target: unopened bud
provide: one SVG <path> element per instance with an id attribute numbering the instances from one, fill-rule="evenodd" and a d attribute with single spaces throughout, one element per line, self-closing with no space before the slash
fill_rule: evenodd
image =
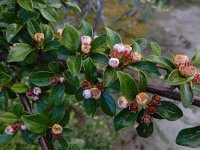
<path id="1" fill-rule="evenodd" d="M 113 50 L 117 51 L 119 53 L 123 53 L 125 50 L 124 45 L 121 43 L 117 43 L 119 44 L 115 44 L 113 48 Z"/>
<path id="2" fill-rule="evenodd" d="M 36 33 L 34 36 L 35 41 L 38 42 L 44 41 L 44 34 L 42 33 Z"/>
<path id="3" fill-rule="evenodd" d="M 91 89 L 90 89 L 92 97 L 92 98 L 97 99 L 99 99 L 101 95 L 101 91 L 97 88 L 93 88 Z"/>
<path id="4" fill-rule="evenodd" d="M 109 61 L 109 66 L 113 68 L 117 68 L 118 67 L 120 62 L 119 63 L 119 59 L 115 58 L 110 58 Z"/>
<path id="5" fill-rule="evenodd" d="M 136 97 L 136 100 L 138 104 L 143 106 L 146 105 L 147 101 L 148 103 L 148 95 L 144 92 L 139 93 Z"/>
<path id="6" fill-rule="evenodd" d="M 91 37 L 87 36 L 83 36 L 82 35 L 81 40 L 82 45 L 90 45 L 92 41 Z"/>
<path id="7" fill-rule="evenodd" d="M 119 97 L 119 98 L 117 102 L 119 108 L 124 109 L 128 107 L 129 105 L 129 103 L 127 99 L 123 96 Z"/>
<path id="8" fill-rule="evenodd" d="M 83 93 L 83 97 L 86 99 L 92 98 L 92 95 L 91 90 L 84 90 Z"/>

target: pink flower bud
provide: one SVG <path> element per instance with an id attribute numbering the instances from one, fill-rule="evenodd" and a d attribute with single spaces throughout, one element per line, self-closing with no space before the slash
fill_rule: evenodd
<path id="1" fill-rule="evenodd" d="M 132 47 L 130 45 L 126 44 L 124 47 L 125 53 L 128 54 L 132 51 Z"/>
<path id="2" fill-rule="evenodd" d="M 11 125 L 7 126 L 5 129 L 5 133 L 8 135 L 12 135 L 16 132 L 15 131 Z"/>
<path id="3" fill-rule="evenodd" d="M 142 122 L 146 124 L 148 124 L 152 122 L 153 120 L 151 116 L 147 114 L 145 114 L 141 119 Z"/>
<path id="4" fill-rule="evenodd" d="M 61 28 L 57 30 L 57 34 L 60 38 L 62 36 L 63 28 L 62 30 Z"/>
<path id="5" fill-rule="evenodd" d="M 181 75 L 187 77 L 193 77 L 197 75 L 198 73 L 198 69 L 191 63 L 193 62 L 186 62 L 184 63 L 179 66 L 179 70 Z"/>
<path id="6" fill-rule="evenodd" d="M 117 102 L 118 106 L 120 109 L 124 109 L 128 107 L 129 105 L 129 103 L 127 99 L 123 96 L 119 97 L 119 98 Z"/>
<path id="7" fill-rule="evenodd" d="M 27 129 L 26 125 L 24 124 L 22 124 L 21 127 L 22 131 L 26 131 Z"/>
<path id="8" fill-rule="evenodd" d="M 92 98 L 97 99 L 99 99 L 101 95 L 101 91 L 97 88 L 93 88 L 91 89 L 90 89 L 92 96 Z"/>
<path id="9" fill-rule="evenodd" d="M 65 81 L 65 76 L 64 78 L 63 76 L 59 78 L 60 83 L 64 83 Z"/>
<path id="10" fill-rule="evenodd" d="M 81 43 L 85 45 L 90 45 L 92 41 L 91 37 L 87 36 L 82 36 L 81 39 Z"/>
<path id="11" fill-rule="evenodd" d="M 137 52 L 133 52 L 132 55 L 132 60 L 135 62 L 139 62 L 140 61 L 142 57 L 141 54 Z"/>
<path id="12" fill-rule="evenodd" d="M 63 130 L 62 126 L 58 124 L 54 124 L 52 128 L 53 138 L 53 140 L 59 140 L 60 138 L 60 136 L 63 131 Z"/>
<path id="13" fill-rule="evenodd" d="M 125 51 L 124 45 L 121 43 L 117 43 L 119 44 L 115 44 L 113 48 L 113 49 L 119 53 L 121 53 Z"/>
<path id="14" fill-rule="evenodd" d="M 177 67 L 183 63 L 189 61 L 189 57 L 186 55 L 176 55 L 173 60 L 174 63 Z"/>
<path id="15" fill-rule="evenodd" d="M 91 48 L 91 45 L 87 44 L 82 44 L 81 47 L 81 51 L 84 53 L 89 53 Z"/>
<path id="16" fill-rule="evenodd" d="M 119 59 L 115 58 L 110 58 L 109 61 L 109 66 L 113 68 L 117 68 L 118 67 L 120 62 L 119 63 Z"/>
<path id="17" fill-rule="evenodd" d="M 34 87 L 33 92 L 36 96 L 37 95 L 41 94 L 41 88 L 37 87 Z"/>
<path id="18" fill-rule="evenodd" d="M 44 34 L 42 33 L 36 33 L 34 36 L 35 41 L 38 42 L 44 41 Z"/>
<path id="19" fill-rule="evenodd" d="M 84 90 L 83 93 L 83 97 L 86 99 L 92 98 L 92 95 L 91 90 Z"/>
<path id="20" fill-rule="evenodd" d="M 35 95 L 34 97 L 33 95 L 33 99 L 36 103 L 39 99 L 39 96 Z"/>

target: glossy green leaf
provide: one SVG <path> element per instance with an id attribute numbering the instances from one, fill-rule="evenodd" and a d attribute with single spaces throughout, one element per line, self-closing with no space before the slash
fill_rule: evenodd
<path id="1" fill-rule="evenodd" d="M 168 83 L 171 85 L 179 85 L 187 82 L 191 80 L 192 80 L 192 78 L 188 78 L 181 76 L 178 70 L 176 68 L 175 70 L 171 72 L 168 78 Z"/>
<path id="2" fill-rule="evenodd" d="M 180 95 L 181 101 L 184 107 L 186 108 L 190 107 L 192 103 L 194 100 L 194 93 L 190 83 L 184 83 L 180 85 Z"/>
<path id="3" fill-rule="evenodd" d="M 45 71 L 37 71 L 39 72 L 34 72 L 30 74 L 29 79 L 30 82 L 38 86 L 42 86 L 41 87 L 50 85 L 51 84 L 51 80 L 50 82 L 52 76 L 55 75 L 51 72 Z"/>
<path id="4" fill-rule="evenodd" d="M 170 71 L 170 72 L 174 70 L 175 69 L 176 69 L 175 65 L 171 62 L 172 61 L 167 58 L 162 56 L 149 55 L 151 56 L 149 56 L 146 58 L 145 59 L 145 60 L 158 64 L 163 67 Z"/>
<path id="5" fill-rule="evenodd" d="M 176 138 L 176 144 L 183 146 L 194 148 L 196 148 L 200 147 L 200 126 L 195 126 L 197 127 L 188 128 L 184 129 L 179 132 L 177 137 Z"/>
<path id="6" fill-rule="evenodd" d="M 129 75 L 120 71 L 118 71 L 117 74 L 119 78 L 120 84 L 120 88 L 123 95 L 129 100 L 134 101 L 136 96 L 138 93 L 138 88 L 136 83 L 133 78 Z"/>
<path id="7" fill-rule="evenodd" d="M 56 22 L 57 20 L 57 14 L 56 10 L 52 7 L 47 6 L 47 7 L 40 9 L 39 10 L 43 17 L 49 21 Z"/>
<path id="8" fill-rule="evenodd" d="M 147 86 L 147 81 L 145 76 L 144 73 L 140 72 L 139 71 L 140 81 L 139 86 L 139 90 L 140 92 L 144 91 L 145 93 Z"/>
<path id="9" fill-rule="evenodd" d="M 6 29 L 6 38 L 9 43 L 16 35 L 21 29 L 23 26 L 24 25 L 18 24 L 12 23 L 14 24 L 9 24 L 7 28 Z"/>
<path id="10" fill-rule="evenodd" d="M 75 57 L 73 56 L 69 57 L 67 60 L 67 64 L 70 71 L 73 76 L 77 76 L 79 73 L 81 69 L 82 63 L 82 59 L 80 55 L 79 55 Z"/>
<path id="11" fill-rule="evenodd" d="M 49 127 L 50 123 L 49 125 L 49 121 L 47 117 L 41 114 L 35 114 L 31 115 L 22 116 L 22 118 L 21 118 L 23 122 L 31 132 L 40 134 L 45 132 Z"/>
<path id="12" fill-rule="evenodd" d="M 20 6 L 28 11 L 32 11 L 33 9 L 33 5 L 32 0 L 17 0 L 17 2 Z"/>
<path id="13" fill-rule="evenodd" d="M 87 58 L 84 62 L 84 65 L 85 77 L 87 81 L 94 82 L 96 81 L 98 76 L 97 75 L 97 71 L 96 67 L 93 62 L 91 58 Z"/>
<path id="14" fill-rule="evenodd" d="M 96 114 L 97 107 L 97 103 L 95 99 L 84 99 L 83 101 L 83 105 L 86 112 L 89 116 L 94 116 L 95 112 Z"/>
<path id="15" fill-rule="evenodd" d="M 66 2 L 66 4 L 75 10 L 81 12 L 81 10 L 77 3 L 75 2 Z"/>
<path id="16" fill-rule="evenodd" d="M 119 34 L 118 34 L 110 29 L 108 28 L 106 28 L 107 33 L 107 37 L 106 40 L 107 44 L 110 49 L 113 49 L 114 45 L 122 42 L 120 37 Z"/>
<path id="17" fill-rule="evenodd" d="M 16 83 L 10 88 L 16 93 L 24 93 L 28 90 L 28 86 L 22 83 Z"/>
<path id="18" fill-rule="evenodd" d="M 25 60 L 25 59 L 29 53 L 30 54 L 34 49 L 29 45 L 24 43 L 16 43 L 18 44 L 14 46 L 9 53 L 8 58 L 8 62 L 17 62 Z"/>
<path id="19" fill-rule="evenodd" d="M 148 124 L 140 123 L 138 127 L 136 128 L 137 132 L 140 137 L 147 138 L 152 135 L 153 131 L 153 123 Z"/>
<path id="20" fill-rule="evenodd" d="M 107 35 L 106 34 L 102 34 L 104 35 L 101 35 L 93 40 L 91 44 L 92 50 L 94 50 L 101 47 L 102 46 L 106 43 L 106 39 Z"/>
<path id="21" fill-rule="evenodd" d="M 134 41 L 139 45 L 141 50 L 144 50 L 147 46 L 147 40 L 143 38 L 139 38 Z"/>
<path id="22" fill-rule="evenodd" d="M 1 147 L 5 146 L 10 143 L 10 142 L 14 137 L 14 135 L 9 135 L 5 133 L 2 135 L 0 135 L 0 147 Z"/>
<path id="23" fill-rule="evenodd" d="M 39 24 L 36 20 L 32 19 L 30 19 L 27 23 L 27 29 L 29 33 L 33 38 L 36 33 L 41 33 L 42 31 L 42 29 L 41 29 Z"/>
<path id="24" fill-rule="evenodd" d="M 15 114 L 8 112 L 4 112 L 6 113 L 1 113 L 0 116 L 0 121 L 3 122 L 7 123 L 8 124 L 15 122 L 19 119 L 18 118 Z"/>
<path id="25" fill-rule="evenodd" d="M 179 119 L 183 116 L 183 113 L 181 109 L 173 103 L 168 101 L 161 101 L 161 105 L 157 106 L 157 111 L 158 111 L 157 113 L 162 117 L 170 121 L 175 121 Z"/>
<path id="26" fill-rule="evenodd" d="M 59 106 L 63 101 L 63 97 L 65 92 L 65 88 L 63 84 L 58 84 L 53 87 L 49 97 L 49 102 L 50 106 L 55 107 L 55 106 Z"/>
<path id="27" fill-rule="evenodd" d="M 51 125 L 55 125 L 53 124 L 58 123 L 61 121 L 65 114 L 65 110 L 64 105 L 59 105 L 61 106 L 55 107 L 50 111 L 50 112 L 48 117 L 51 122 Z"/>
<path id="28" fill-rule="evenodd" d="M 93 34 L 93 30 L 91 25 L 85 21 L 82 21 L 79 27 L 79 32 L 81 37 L 82 36 L 86 35 L 91 37 L 92 39 Z"/>
<path id="29" fill-rule="evenodd" d="M 103 83 L 105 87 L 107 87 L 111 85 L 116 79 L 117 77 L 117 73 L 116 69 L 111 68 L 108 66 L 107 66 L 104 72 L 103 79 Z"/>
<path id="30" fill-rule="evenodd" d="M 68 24 L 66 24 L 63 30 L 62 35 L 62 43 L 68 50 L 73 52 L 78 50 L 80 46 L 80 37 L 78 31 L 72 26 Z"/>
<path id="31" fill-rule="evenodd" d="M 0 72 L 0 85 L 1 87 L 5 85 L 11 81 L 12 77 L 11 76 L 6 74 L 2 72 Z"/>
<path id="32" fill-rule="evenodd" d="M 55 62 L 53 61 L 48 64 L 49 71 L 50 69 L 53 73 L 58 74 L 64 71 L 65 69 L 64 65 L 60 62 Z"/>
<path id="33" fill-rule="evenodd" d="M 106 92 L 102 92 L 101 95 L 100 102 L 100 106 L 104 113 L 108 115 L 109 116 L 114 116 L 116 113 L 116 105 L 114 99 L 109 95 L 110 94 Z"/>
<path id="34" fill-rule="evenodd" d="M 160 56 L 161 56 L 161 50 L 160 46 L 156 43 L 154 42 L 150 42 L 153 54 L 153 55 Z"/>
<path id="35" fill-rule="evenodd" d="M 130 108 L 127 108 L 122 110 L 115 116 L 114 121 L 115 130 L 117 131 L 123 128 L 127 127 L 131 125 L 135 125 L 134 124 L 137 119 L 138 115 L 138 113 L 132 112 L 128 109 Z"/>

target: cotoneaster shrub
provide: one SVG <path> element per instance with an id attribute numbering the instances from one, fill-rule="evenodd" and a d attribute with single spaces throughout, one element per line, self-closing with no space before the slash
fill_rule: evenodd
<path id="1" fill-rule="evenodd" d="M 162 100 L 158 92 L 151 96 L 146 92 L 148 85 L 147 78 L 156 77 L 158 81 L 162 75 L 170 86 L 179 90 L 180 94 L 180 98 L 184 107 L 190 107 L 195 98 L 195 94 L 199 95 L 200 76 L 199 72 L 200 60 L 200 54 L 198 50 L 193 58 L 189 59 L 187 55 L 178 55 L 168 58 L 162 56 L 160 46 L 154 42 L 150 42 L 152 50 L 152 55 L 146 57 L 143 53 L 148 43 L 144 38 L 135 39 L 132 43 L 123 43 L 119 34 L 106 27 L 106 33 L 101 35 L 94 36 L 92 26 L 83 20 L 78 28 L 67 23 L 61 29 L 56 29 L 57 11 L 61 6 L 61 1 L 39 0 L 32 0 L 28 1 L 24 0 L 2 0 L 0 3 L 1 8 L 0 21 L 0 51 L 1 55 L 0 74 L 0 109 L 1 107 L 0 121 L 7 125 L 1 127 L 0 146 L 5 148 L 18 133 L 22 135 L 22 139 L 28 144 L 38 144 L 38 139 L 42 149 L 73 149 L 79 146 L 71 144 L 66 139 L 72 131 L 67 125 L 70 120 L 70 110 L 67 102 L 70 101 L 69 95 L 81 103 L 84 107 L 86 113 L 90 116 L 95 116 L 97 110 L 101 110 L 104 114 L 113 118 L 113 123 L 116 131 L 132 125 L 137 125 L 136 129 L 139 136 L 146 138 L 152 135 L 154 122 L 160 119 L 165 119 L 171 121 L 175 121 L 179 119 L 183 116 L 182 110 L 172 102 Z M 200 126 L 197 127 L 181 130 L 176 139 L 177 144 L 192 147 L 200 147 Z M 130 70 L 139 74 L 136 76 L 129 75 Z M 117 94 L 122 95 L 116 100 L 112 97 Z M 161 74 L 160 69 L 166 70 L 166 74 Z M 66 3 L 72 7 L 78 7 L 72 3 Z"/>

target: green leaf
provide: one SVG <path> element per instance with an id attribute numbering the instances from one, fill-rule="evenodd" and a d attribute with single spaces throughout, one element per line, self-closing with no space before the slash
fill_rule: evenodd
<path id="1" fill-rule="evenodd" d="M 77 3 L 75 2 L 65 2 L 67 5 L 71 7 L 77 11 L 81 12 L 81 10 Z"/>
<path id="2" fill-rule="evenodd" d="M 30 54 L 34 49 L 29 45 L 24 43 L 17 43 L 17 45 L 13 47 L 9 53 L 8 58 L 8 62 L 17 62 L 25 60 L 25 59 L 29 53 Z"/>
<path id="3" fill-rule="evenodd" d="M 14 137 L 14 135 L 9 135 L 5 133 L 2 135 L 0 135 L 0 147 L 3 147 L 10 143 L 10 142 Z"/>
<path id="4" fill-rule="evenodd" d="M 6 111 L 8 106 L 8 96 L 7 92 L 4 92 L 4 91 L 0 93 L 0 110 L 2 110 Z M 0 77 L 0 79 L 1 79 L 1 78 Z"/>
<path id="5" fill-rule="evenodd" d="M 37 9 L 41 9 L 46 7 L 46 2 L 45 4 L 44 0 L 32 0 L 33 2 L 33 7 Z"/>
<path id="6" fill-rule="evenodd" d="M 73 76 L 77 76 L 79 73 L 81 69 L 82 63 L 82 59 L 80 55 L 75 56 L 77 57 L 72 56 L 67 59 L 67 64 L 70 71 Z"/>
<path id="7" fill-rule="evenodd" d="M 140 123 L 138 127 L 136 128 L 137 132 L 140 137 L 147 138 L 152 135 L 153 131 L 153 123 L 148 124 Z"/>
<path id="8" fill-rule="evenodd" d="M 104 72 L 103 79 L 103 83 L 105 87 L 107 87 L 111 85 L 117 78 L 117 73 L 116 69 L 111 68 L 108 66 L 107 66 Z"/>
<path id="9" fill-rule="evenodd" d="M 51 125 L 54 125 L 55 123 L 59 123 L 64 116 L 65 114 L 65 110 L 64 105 L 59 105 L 61 106 L 55 107 L 50 111 L 50 112 L 48 117 L 51 122 Z"/>
<path id="10" fill-rule="evenodd" d="M 122 110 L 115 116 L 114 121 L 115 130 L 117 131 L 121 129 L 129 126 L 135 124 L 133 123 L 137 120 L 138 114 L 139 113 L 132 112 L 128 109 L 130 108 L 127 108 Z"/>
<path id="11" fill-rule="evenodd" d="M 24 84 L 20 83 L 16 83 L 10 88 L 16 93 L 24 93 L 28 90 L 28 86 Z"/>
<path id="12" fill-rule="evenodd" d="M 190 107 L 192 103 L 194 100 L 194 93 L 192 88 L 190 84 L 191 83 L 184 83 L 180 85 L 180 95 L 181 101 L 184 107 L 186 108 Z"/>
<path id="13" fill-rule="evenodd" d="M 63 117 L 60 121 L 59 123 L 62 127 L 66 126 L 66 123 L 67 125 L 70 119 L 70 112 L 69 111 L 65 111 L 65 115 Z"/>
<path id="14" fill-rule="evenodd" d="M 137 43 L 142 51 L 143 50 L 147 47 L 147 40 L 143 38 L 139 38 L 135 40 L 135 43 Z"/>
<path id="15" fill-rule="evenodd" d="M 132 51 L 135 52 L 141 53 L 142 51 L 138 43 L 136 42 L 135 42 L 130 46 L 132 47 Z"/>
<path id="16" fill-rule="evenodd" d="M 179 85 L 187 82 L 191 80 L 192 80 L 193 76 L 191 79 L 191 77 L 187 78 L 180 75 L 179 71 L 176 69 L 175 70 L 171 72 L 168 78 L 168 81 L 169 85 Z"/>
<path id="17" fill-rule="evenodd" d="M 145 76 L 144 73 L 140 72 L 139 73 L 140 79 L 139 90 L 140 92 L 144 91 L 145 93 L 147 86 L 147 81 Z"/>
<path id="18" fill-rule="evenodd" d="M 2 72 L 0 72 L 0 86 L 2 87 L 11 81 L 12 77 Z"/>
<path id="19" fill-rule="evenodd" d="M 18 118 L 15 114 L 8 112 L 4 112 L 6 113 L 1 113 L 0 116 L 0 121 L 3 122 L 8 123 L 9 124 L 17 121 L 18 119 Z"/>
<path id="20" fill-rule="evenodd" d="M 58 74 L 64 71 L 64 69 L 65 69 L 63 64 L 60 62 L 53 62 L 53 61 L 48 64 L 49 71 L 50 69 L 53 73 Z"/>
<path id="21" fill-rule="evenodd" d="M 102 35 L 98 37 L 91 41 L 93 42 L 91 44 L 92 50 L 94 50 L 101 47 L 102 46 L 106 43 L 106 39 L 107 35 L 105 34 Z"/>
<path id="22" fill-rule="evenodd" d="M 96 114 L 97 107 L 97 103 L 95 99 L 84 99 L 83 101 L 83 105 L 86 112 L 89 116 L 94 116 L 95 112 Z"/>
<path id="23" fill-rule="evenodd" d="M 150 42 L 153 54 L 153 55 L 160 56 L 161 56 L 161 50 L 160 46 L 156 43 L 154 42 Z"/>
<path id="24" fill-rule="evenodd" d="M 119 34 L 118 34 L 110 29 L 108 28 L 106 28 L 107 33 L 107 37 L 106 40 L 107 44 L 110 49 L 113 49 L 114 45 L 122 42 L 120 37 Z"/>
<path id="25" fill-rule="evenodd" d="M 56 10 L 52 7 L 47 6 L 47 7 L 40 9 L 39 10 L 43 17 L 49 21 L 56 22 L 57 20 L 57 14 Z"/>
<path id="26" fill-rule="evenodd" d="M 140 61 L 142 62 L 134 63 L 132 64 L 132 68 L 133 67 L 140 71 L 149 76 L 156 77 L 160 77 L 161 75 L 158 69 L 154 63 L 145 61 Z"/>
<path id="27" fill-rule="evenodd" d="M 86 35 L 92 37 L 93 35 L 93 30 L 91 25 L 85 21 L 83 20 L 80 25 L 79 28 L 79 32 L 81 37 L 82 36 Z"/>
<path id="28" fill-rule="evenodd" d="M 100 106 L 104 113 L 108 115 L 109 116 L 114 116 L 116 113 L 116 106 L 115 102 L 111 96 L 110 97 L 109 93 L 105 92 L 102 92 L 101 95 L 100 102 Z"/>
<path id="29" fill-rule="evenodd" d="M 16 35 L 21 29 L 23 26 L 24 25 L 18 24 L 12 23 L 14 24 L 9 24 L 7 28 L 6 29 L 6 36 L 7 42 L 10 42 Z"/>
<path id="30" fill-rule="evenodd" d="M 65 92 L 65 86 L 62 84 L 58 84 L 53 87 L 51 92 L 49 96 L 49 102 L 50 106 L 55 107 L 55 106 L 59 106 L 63 101 L 63 97 Z"/>
<path id="31" fill-rule="evenodd" d="M 96 67 L 93 62 L 91 58 L 87 58 L 84 62 L 84 65 L 85 77 L 87 81 L 94 82 L 96 81 L 98 76 Z"/>
<path id="32" fill-rule="evenodd" d="M 200 71 L 200 50 L 198 49 L 196 49 L 195 54 L 192 59 L 192 62 L 197 65 L 197 66 Z"/>
<path id="33" fill-rule="evenodd" d="M 27 29 L 29 33 L 33 38 L 36 33 L 41 33 L 42 32 L 42 28 L 41 30 L 39 23 L 35 20 L 31 19 L 27 22 Z"/>
<path id="34" fill-rule="evenodd" d="M 183 116 L 183 113 L 181 109 L 173 103 L 168 101 L 161 101 L 161 105 L 160 105 L 156 107 L 158 112 L 157 113 L 162 117 L 170 121 L 175 121 L 179 119 Z"/>
<path id="35" fill-rule="evenodd" d="M 51 84 L 51 80 L 50 82 L 52 76 L 55 75 L 51 72 L 45 71 L 37 71 L 39 72 L 34 72 L 30 74 L 29 79 L 30 82 L 38 86 L 42 86 L 41 87 L 50 85 Z"/>
<path id="36" fill-rule="evenodd" d="M 84 100 L 83 93 L 84 90 L 81 86 L 75 93 L 76 100 L 79 101 L 83 101 Z"/>
<path id="37" fill-rule="evenodd" d="M 120 71 L 118 71 L 117 74 L 119 78 L 120 84 L 120 88 L 123 95 L 128 99 L 132 101 L 134 101 L 136 96 L 138 93 L 138 88 L 136 83 L 133 78 L 129 75 Z"/>
<path id="38" fill-rule="evenodd" d="M 37 19 L 39 17 L 39 13 L 37 12 L 31 12 L 24 9 L 20 9 L 19 12 L 19 17 L 20 21 L 25 22 L 26 22 L 30 19 L 32 18 L 33 19 Z"/>
<path id="39" fill-rule="evenodd" d="M 12 113 L 16 115 L 17 117 L 21 117 L 21 116 L 23 112 L 23 108 L 21 104 L 17 104 L 13 107 L 12 112 Z"/>
<path id="40" fill-rule="evenodd" d="M 31 132 L 40 134 L 45 132 L 49 127 L 49 121 L 47 117 L 41 114 L 32 114 L 34 115 L 30 115 L 22 116 L 21 118 L 23 122 Z"/>
<path id="41" fill-rule="evenodd" d="M 158 64 L 163 67 L 170 71 L 170 72 L 174 70 L 175 69 L 176 69 L 175 65 L 171 62 L 172 61 L 167 58 L 162 56 L 149 55 L 151 56 L 149 56 L 146 58 L 145 59 L 145 60 Z"/>
<path id="42" fill-rule="evenodd" d="M 195 126 L 197 127 L 188 128 L 184 129 L 179 132 L 177 137 L 176 138 L 176 144 L 183 146 L 191 147 L 192 148 L 196 148 L 200 147 L 200 126 Z"/>
<path id="43" fill-rule="evenodd" d="M 68 50 L 73 52 L 78 50 L 80 46 L 80 36 L 77 30 L 72 26 L 68 24 L 66 24 L 63 30 L 62 35 L 62 43 Z"/>
<path id="44" fill-rule="evenodd" d="M 32 11 L 33 9 L 33 5 L 32 0 L 17 0 L 17 2 L 20 6 L 28 11 Z"/>

